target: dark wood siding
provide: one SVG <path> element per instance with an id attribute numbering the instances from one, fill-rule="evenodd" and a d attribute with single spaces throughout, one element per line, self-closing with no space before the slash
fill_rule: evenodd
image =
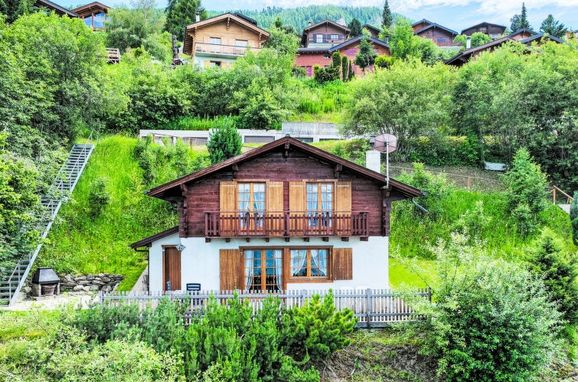
<path id="1" fill-rule="evenodd" d="M 205 212 L 219 212 L 219 189 L 221 181 L 239 180 L 253 180 L 283 182 L 284 208 L 289 211 L 289 181 L 338 179 L 335 166 L 307 156 L 303 152 L 290 150 L 286 158 L 281 151 L 272 152 L 244 163 L 239 164 L 235 173 L 229 170 L 216 173 L 207 178 L 195 182 L 187 186 L 188 191 L 186 217 L 188 232 L 186 236 L 200 237 L 204 236 Z M 371 180 L 343 170 L 339 175 L 339 180 L 352 182 L 352 212 L 368 212 L 368 236 L 379 236 L 383 234 L 383 218 L 382 213 L 383 197 L 380 185 Z M 392 195 L 393 199 L 397 195 Z"/>

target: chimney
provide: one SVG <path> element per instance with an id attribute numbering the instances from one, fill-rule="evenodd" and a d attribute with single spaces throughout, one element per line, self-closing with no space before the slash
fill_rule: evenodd
<path id="1" fill-rule="evenodd" d="M 466 43 L 466 49 L 470 49 L 471 47 L 471 36 L 467 36 Z"/>
<path id="2" fill-rule="evenodd" d="M 380 152 L 376 150 L 370 150 L 366 152 L 366 168 L 381 173 L 381 152 Z"/>
<path id="3" fill-rule="evenodd" d="M 200 14 L 196 14 L 195 18 L 195 22 L 199 22 L 201 21 L 201 17 Z"/>

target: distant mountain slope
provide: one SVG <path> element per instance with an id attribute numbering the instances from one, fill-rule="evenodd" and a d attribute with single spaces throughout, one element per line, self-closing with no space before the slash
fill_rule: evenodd
<path id="1" fill-rule="evenodd" d="M 382 9 L 377 7 L 347 7 L 331 5 L 312 5 L 306 7 L 285 9 L 278 7 L 268 7 L 261 10 L 233 10 L 231 11 L 239 12 L 256 20 L 261 27 L 268 28 L 272 25 L 277 17 L 280 17 L 284 25 L 290 25 L 299 33 L 311 22 L 315 23 L 327 19 L 335 21 L 341 20 L 348 24 L 353 18 L 357 18 L 363 25 L 367 23 L 377 26 L 381 25 L 381 15 Z M 209 11 L 211 16 L 222 12 Z"/>

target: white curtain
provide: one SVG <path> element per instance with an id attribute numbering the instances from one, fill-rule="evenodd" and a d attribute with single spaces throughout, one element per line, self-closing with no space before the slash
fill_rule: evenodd
<path id="1" fill-rule="evenodd" d="M 291 250 L 291 272 L 292 276 L 302 276 L 306 276 L 307 272 L 307 250 Z M 303 269 L 306 274 L 300 275 L 300 274 Z"/>
<path id="2" fill-rule="evenodd" d="M 279 291 L 283 291 L 282 276 L 282 257 L 281 250 L 275 250 L 274 258 L 275 260 L 276 283 Z"/>
<path id="3" fill-rule="evenodd" d="M 253 251 L 249 250 L 248 250 L 244 252 L 245 254 L 245 268 L 246 286 L 245 290 L 250 290 L 252 286 L 254 277 L 254 255 Z"/>
<path id="4" fill-rule="evenodd" d="M 318 268 L 319 274 L 312 274 L 312 276 L 327 276 L 327 250 L 311 250 L 311 263 L 312 271 Z"/>

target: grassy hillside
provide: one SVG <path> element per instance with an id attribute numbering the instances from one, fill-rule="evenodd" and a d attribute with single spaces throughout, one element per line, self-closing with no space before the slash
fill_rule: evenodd
<path id="1" fill-rule="evenodd" d="M 128 247 L 130 243 L 175 225 L 177 221 L 176 216 L 167 203 L 148 197 L 144 194 L 147 189 L 143 183 L 143 172 L 132 155 L 138 139 L 119 136 L 114 136 L 99 141 L 86 169 L 70 200 L 61 210 L 58 218 L 39 257 L 39 265 L 55 267 L 58 271 L 77 273 L 116 273 L 125 275 L 125 279 L 121 285 L 125 289 L 131 287 L 146 266 L 146 254 L 136 252 Z M 89 217 L 89 204 L 88 200 L 91 189 L 98 180 L 104 180 L 111 201 L 104 209 L 101 215 L 94 220 Z"/>
<path id="2" fill-rule="evenodd" d="M 91 160 L 69 202 L 63 207 L 40 256 L 39 265 L 55 267 L 58 271 L 77 273 L 118 273 L 126 276 L 120 288 L 130 289 L 146 265 L 146 254 L 136 252 L 128 247 L 130 243 L 173 226 L 177 223 L 176 216 L 172 208 L 168 203 L 148 197 L 143 193 L 153 185 L 162 183 L 207 164 L 202 161 L 207 151 L 199 153 L 187 150 L 201 162 L 180 160 L 187 154 L 172 148 L 162 150 L 156 145 L 152 145 L 153 178 L 151 184 L 144 184 L 143 172 L 134 154 L 138 139 L 119 136 L 100 139 Z M 503 193 L 497 192 L 490 193 L 472 192 L 457 189 L 453 191 L 442 201 L 443 211 L 439 219 L 432 221 L 425 217 L 416 217 L 410 214 L 395 213 L 392 220 L 390 279 L 393 287 L 404 285 L 424 286 L 423 281 L 412 270 L 405 259 L 416 258 L 416 265 L 430 274 L 435 274 L 429 248 L 439 239 L 448 239 L 461 215 L 473 207 L 476 201 L 483 201 L 485 210 L 490 222 L 483 235 L 486 247 L 497 254 L 512 259 L 525 259 L 534 244 L 535 238 L 526 239 L 517 235 L 508 214 Z M 571 240 L 569 219 L 558 207 L 552 206 L 544 214 L 545 225 L 558 235 L 568 249 L 575 250 Z M 366 148 L 362 142 L 321 142 L 317 146 L 357 162 L 362 162 Z M 94 186 L 100 180 L 104 181 L 110 202 L 95 219 L 90 218 L 89 197 Z M 396 203 L 396 209 L 404 208 L 402 203 Z"/>

